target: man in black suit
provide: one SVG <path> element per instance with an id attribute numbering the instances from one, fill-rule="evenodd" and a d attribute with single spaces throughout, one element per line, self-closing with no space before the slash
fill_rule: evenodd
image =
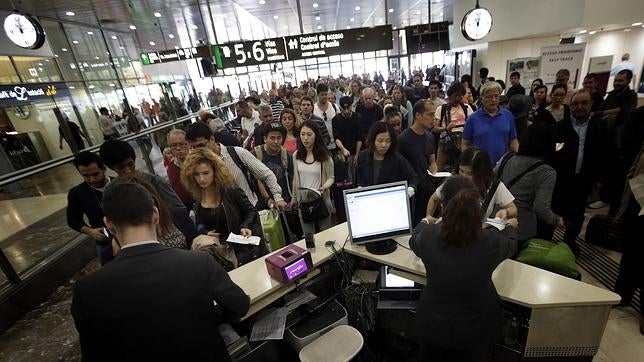
<path id="1" fill-rule="evenodd" d="M 574 94 L 570 103 L 571 113 L 570 118 L 564 118 L 554 126 L 553 134 L 557 149 L 552 159 L 552 165 L 557 172 L 557 178 L 553 196 L 552 207 L 554 211 L 562 216 L 566 229 L 563 241 L 567 243 L 576 255 L 580 252 L 575 240 L 581 230 L 585 217 L 584 212 L 587 199 L 591 189 L 592 182 L 598 180 L 606 165 L 604 159 L 606 140 L 606 125 L 604 120 L 590 117 L 590 112 L 592 105 L 592 95 L 587 89 L 581 89 Z"/>
<path id="2" fill-rule="evenodd" d="M 71 310 L 79 335 L 83 361 L 231 361 L 218 329 L 218 324 L 224 320 L 235 320 L 246 314 L 249 308 L 249 297 L 236 285 L 210 255 L 165 247 L 156 242 L 156 226 L 159 221 L 159 213 L 150 194 L 142 186 L 135 184 L 114 184 L 107 188 L 103 196 L 104 223 L 121 244 L 121 250 L 114 260 L 96 272 L 76 281 Z"/>
<path id="3" fill-rule="evenodd" d="M 113 258 L 111 242 L 102 232 L 103 226 L 103 213 L 101 207 L 101 200 L 104 189 L 111 180 L 105 174 L 106 169 L 101 159 L 97 154 L 88 151 L 84 151 L 77 154 L 72 162 L 85 181 L 71 189 L 68 193 L 68 205 L 66 210 L 67 220 L 69 227 L 94 239 L 97 246 L 97 253 L 99 257 L 102 266 Z M 86 216 L 89 224 L 85 222 L 84 216 Z"/>

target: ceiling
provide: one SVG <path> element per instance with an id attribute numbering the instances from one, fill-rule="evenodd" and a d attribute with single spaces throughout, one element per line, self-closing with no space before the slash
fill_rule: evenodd
<path id="1" fill-rule="evenodd" d="M 397 28 L 429 22 L 429 10 L 431 6 L 431 23 L 446 20 L 452 21 L 453 14 L 453 0 L 236 0 L 229 0 L 1 0 L 0 10 L 10 11 L 15 10 L 45 18 L 62 20 L 70 42 L 77 38 L 91 43 L 93 38 L 87 36 L 88 28 L 102 26 L 106 31 L 105 35 L 111 49 L 122 48 L 132 55 L 142 51 L 167 49 L 193 46 L 203 43 L 223 43 L 242 39 L 249 40 L 300 34 L 300 24 L 298 16 L 298 2 L 302 13 L 303 33 L 308 33 L 380 25 L 387 23 Z"/>

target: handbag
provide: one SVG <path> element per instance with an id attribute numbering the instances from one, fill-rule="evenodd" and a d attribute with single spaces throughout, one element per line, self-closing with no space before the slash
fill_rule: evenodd
<path id="1" fill-rule="evenodd" d="M 459 142 L 457 135 L 448 130 L 447 129 L 447 134 L 442 138 L 440 140 L 440 144 L 443 150 L 448 156 L 453 157 L 457 157 L 460 153 L 460 148 L 458 144 Z"/>
<path id="2" fill-rule="evenodd" d="M 305 202 L 301 201 L 299 204 L 299 207 L 302 219 L 303 222 L 308 223 L 323 219 L 329 217 L 329 212 L 326 206 L 323 198 L 321 194 L 314 198 Z M 307 191 L 311 189 L 299 187 L 298 192 Z M 322 177 L 322 164 L 320 161 L 320 174 Z M 302 197 L 298 197 L 298 199 L 302 200 Z"/>

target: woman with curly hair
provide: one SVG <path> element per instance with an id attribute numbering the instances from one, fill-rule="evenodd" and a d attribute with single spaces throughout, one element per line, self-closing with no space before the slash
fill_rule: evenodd
<path id="1" fill-rule="evenodd" d="M 220 158 L 208 148 L 202 147 L 191 151 L 184 162 L 181 173 L 181 181 L 196 200 L 193 210 L 196 216 L 197 230 L 204 234 L 218 238 L 222 244 L 228 237 L 231 232 L 245 237 L 262 235 L 261 228 L 257 211 L 247 198 L 243 191 L 238 188 L 231 173 Z M 267 247 L 263 239 L 258 246 L 237 244 L 233 245 L 239 265 L 245 264 L 267 253 Z"/>

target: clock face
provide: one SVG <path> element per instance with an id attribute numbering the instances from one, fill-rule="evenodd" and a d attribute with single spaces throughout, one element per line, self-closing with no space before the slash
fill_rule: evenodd
<path id="1" fill-rule="evenodd" d="M 44 33 L 39 23 L 35 20 L 32 17 L 20 14 L 10 14 L 5 18 L 4 25 L 4 29 L 7 36 L 14 44 L 23 48 L 34 49 L 39 48 L 44 42 Z"/>
<path id="2" fill-rule="evenodd" d="M 463 18 L 461 26 L 461 30 L 465 38 L 472 41 L 480 40 L 490 32 L 492 25 L 492 17 L 490 13 L 487 9 L 479 7 L 469 11 Z"/>

